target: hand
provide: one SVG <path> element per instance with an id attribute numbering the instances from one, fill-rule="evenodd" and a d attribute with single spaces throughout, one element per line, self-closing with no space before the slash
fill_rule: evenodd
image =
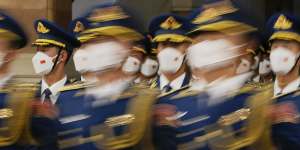
<path id="1" fill-rule="evenodd" d="M 41 101 L 36 100 L 32 102 L 32 114 L 36 116 L 46 117 L 47 118 L 54 119 L 58 117 L 59 113 L 59 112 L 58 108 L 54 105 L 50 103 L 46 102 L 42 103 Z"/>
<path id="2" fill-rule="evenodd" d="M 294 123 L 298 123 L 299 121 L 299 113 L 297 109 L 297 108 L 294 103 L 290 102 L 286 102 L 278 104 L 269 107 L 268 112 L 268 114 L 273 124 L 281 123 L 285 122 Z"/>
<path id="3" fill-rule="evenodd" d="M 171 118 L 173 117 L 171 116 L 175 116 L 177 112 L 176 106 L 171 105 L 167 104 L 160 104 L 156 106 L 155 105 L 153 112 L 153 116 L 155 124 L 155 125 L 160 126 L 164 125 L 168 125 L 173 127 L 177 127 L 178 125 L 178 120 L 168 119 Z"/>

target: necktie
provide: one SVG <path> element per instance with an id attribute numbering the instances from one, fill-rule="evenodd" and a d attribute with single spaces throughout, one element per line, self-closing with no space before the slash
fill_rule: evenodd
<path id="1" fill-rule="evenodd" d="M 163 92 L 168 92 L 172 90 L 172 88 L 168 83 L 165 87 L 164 85 Z"/>
<path id="2" fill-rule="evenodd" d="M 282 94 L 282 92 L 280 92 L 275 95 L 278 96 Z"/>
<path id="3" fill-rule="evenodd" d="M 43 94 L 45 95 L 44 102 L 48 102 L 48 103 L 52 104 L 50 97 L 51 94 L 52 96 L 52 93 L 49 88 L 48 88 L 44 90 Z"/>

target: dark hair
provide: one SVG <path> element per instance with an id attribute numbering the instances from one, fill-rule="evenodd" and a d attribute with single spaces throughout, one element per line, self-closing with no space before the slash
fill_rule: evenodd
<path id="1" fill-rule="evenodd" d="M 9 43 L 10 48 L 15 49 L 19 49 L 23 47 L 23 45 L 22 40 L 14 40 L 10 41 L 10 45 Z"/>

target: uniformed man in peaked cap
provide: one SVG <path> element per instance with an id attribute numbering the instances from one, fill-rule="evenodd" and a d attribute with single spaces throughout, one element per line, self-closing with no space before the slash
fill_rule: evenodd
<path id="1" fill-rule="evenodd" d="M 43 148 L 50 141 L 54 141 L 55 135 L 48 132 L 56 128 L 48 127 L 43 127 L 44 124 L 50 125 L 56 122 L 51 119 L 51 110 L 47 109 L 45 105 L 36 106 L 33 102 L 37 88 L 36 84 L 26 83 L 21 83 L 18 81 L 14 80 L 14 74 L 11 69 L 11 65 L 15 59 L 21 48 L 25 47 L 27 42 L 27 38 L 21 26 L 12 18 L 1 12 L 0 15 L 0 26 L 1 58 L 0 70 L 1 74 L 1 81 L 0 85 L 1 89 L 0 98 L 0 126 L 1 130 L 0 145 L 0 150 L 11 150 Z M 47 129 L 45 130 L 38 130 L 40 129 Z"/>
<path id="2" fill-rule="evenodd" d="M 172 14 L 165 14 L 154 18 L 150 23 L 149 27 L 149 31 L 153 37 L 152 41 L 157 45 L 156 49 L 157 57 L 159 64 L 159 69 L 157 78 L 152 85 L 153 88 L 156 87 L 160 89 L 162 93 L 164 93 L 172 91 L 177 90 L 187 85 L 189 82 L 190 77 L 186 67 L 186 63 L 185 58 L 186 50 L 189 45 L 191 41 L 190 38 L 185 35 L 188 31 L 190 27 L 186 18 Z"/>
<path id="3" fill-rule="evenodd" d="M 275 76 L 275 80 L 274 84 L 270 87 L 270 91 L 274 96 L 273 100 L 275 104 L 271 107 L 269 112 L 272 123 L 272 138 L 274 143 L 278 149 L 285 150 L 295 150 L 300 148 L 300 141 L 299 130 L 300 132 L 299 115 L 300 106 L 299 99 L 299 88 L 300 84 L 299 71 L 300 60 L 299 62 L 300 50 L 300 41 L 299 37 L 300 33 L 299 27 L 300 23 L 298 18 L 293 15 L 285 13 L 277 13 L 270 17 L 268 21 L 266 26 L 266 30 L 268 37 L 268 45 L 269 43 L 271 48 L 270 55 L 270 60 L 271 68 Z"/>
<path id="4" fill-rule="evenodd" d="M 158 149 L 197 149 L 201 150 L 216 149 L 240 149 L 252 147 L 257 140 L 263 135 L 264 125 L 258 124 L 258 122 L 264 122 L 265 117 L 261 116 L 263 110 L 256 107 L 262 108 L 266 107 L 266 103 L 262 97 L 257 101 L 249 98 L 256 92 L 252 86 L 244 86 L 253 74 L 252 67 L 255 63 L 253 56 L 253 52 L 257 47 L 258 43 L 254 33 L 257 31 L 256 27 L 249 21 L 248 17 L 243 16 L 240 10 L 232 5 L 229 1 L 217 0 L 207 2 L 202 7 L 195 10 L 190 14 L 189 19 L 193 26 L 188 34 L 192 40 L 192 44 L 188 47 L 186 55 L 187 62 L 190 69 L 192 78 L 190 82 L 189 87 L 173 94 L 171 93 L 160 96 L 154 115 L 156 123 L 154 142 Z M 253 149 L 268 149 L 265 147 L 256 147 Z M 264 141 L 266 146 L 270 143 Z"/>
<path id="5" fill-rule="evenodd" d="M 90 150 L 97 149 L 129 149 L 136 146 L 142 142 L 147 129 L 151 106 L 154 100 L 151 90 L 139 87 L 131 86 L 136 77 L 135 70 L 132 64 L 139 58 L 134 55 L 137 50 L 135 42 L 139 41 L 144 38 L 139 32 L 135 30 L 133 19 L 123 6 L 116 3 L 105 3 L 96 6 L 87 12 L 83 17 L 87 22 L 83 29 L 78 33 L 77 37 L 81 42 L 81 46 L 75 52 L 73 58 L 76 70 L 83 76 L 84 82 L 75 83 L 61 89 L 61 96 L 69 98 L 70 109 L 62 111 L 59 118 L 61 125 L 59 133 L 59 145 L 60 149 L 86 149 Z"/>

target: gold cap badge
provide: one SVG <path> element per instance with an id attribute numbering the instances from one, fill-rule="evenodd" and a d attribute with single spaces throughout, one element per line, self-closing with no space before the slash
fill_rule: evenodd
<path id="1" fill-rule="evenodd" d="M 75 27 L 73 31 L 77 33 L 83 31 L 85 28 L 83 24 L 79 21 L 77 21 Z"/>
<path id="2" fill-rule="evenodd" d="M 172 30 L 180 28 L 182 25 L 183 24 L 178 23 L 175 19 L 175 18 L 171 16 L 167 18 L 160 26 L 161 28 L 166 29 L 172 29 Z"/>
<path id="3" fill-rule="evenodd" d="M 276 29 L 284 29 L 282 30 L 290 29 L 292 26 L 292 22 L 287 19 L 284 15 L 280 15 L 276 22 L 277 23 L 275 23 L 273 28 Z"/>
<path id="4" fill-rule="evenodd" d="M 41 22 L 39 22 L 37 27 L 37 31 L 40 33 L 48 33 L 50 30 L 45 27 Z"/>

